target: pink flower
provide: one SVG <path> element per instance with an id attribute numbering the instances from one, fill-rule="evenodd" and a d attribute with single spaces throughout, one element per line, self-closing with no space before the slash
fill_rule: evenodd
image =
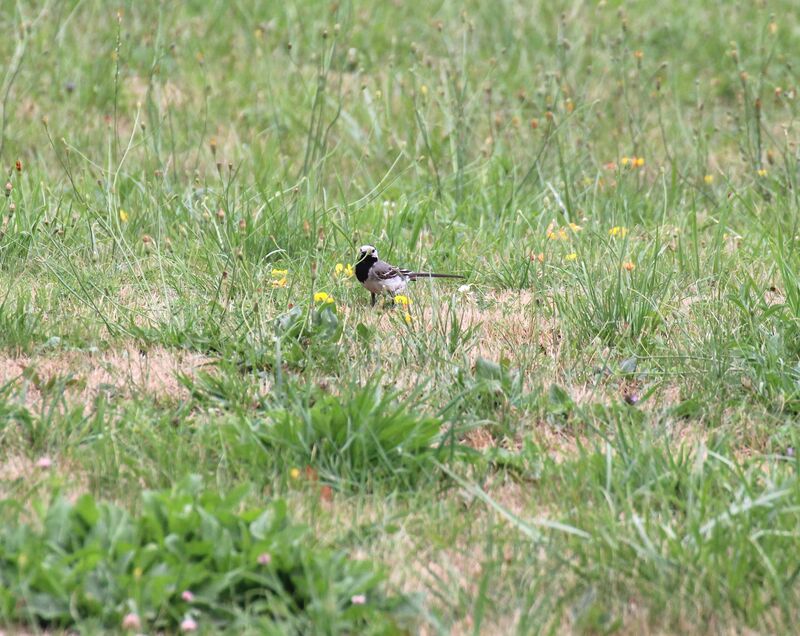
<path id="1" fill-rule="evenodd" d="M 267 565 L 271 563 L 271 555 L 268 553 L 262 553 L 257 557 L 257 561 L 259 565 Z"/>
<path id="2" fill-rule="evenodd" d="M 364 605 L 366 602 L 366 596 L 362 594 L 358 594 L 360 595 L 355 595 L 351 597 L 351 603 L 354 605 Z"/>
<path id="3" fill-rule="evenodd" d="M 188 603 L 189 603 L 193 602 L 194 598 L 194 594 L 190 591 L 189 590 L 185 590 L 182 594 L 181 596 L 182 600 Z"/>
<path id="4" fill-rule="evenodd" d="M 140 619 L 137 614 L 133 613 L 129 613 L 124 616 L 122 623 L 122 628 L 125 630 L 136 630 L 140 629 L 141 625 Z"/>
<path id="5" fill-rule="evenodd" d="M 190 617 L 187 617 L 181 622 L 180 627 L 181 631 L 186 632 L 191 632 L 196 631 L 198 626 L 196 621 Z"/>
<path id="6" fill-rule="evenodd" d="M 39 458 L 36 463 L 36 467 L 43 469 L 49 469 L 52 465 L 52 461 L 48 456 L 44 456 Z"/>

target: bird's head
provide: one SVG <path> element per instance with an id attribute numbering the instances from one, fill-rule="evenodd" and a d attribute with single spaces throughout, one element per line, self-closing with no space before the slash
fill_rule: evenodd
<path id="1" fill-rule="evenodd" d="M 369 262 L 378 260 L 378 255 L 377 250 L 374 246 L 368 245 L 361 246 L 359 251 L 358 262 L 365 261 Z"/>

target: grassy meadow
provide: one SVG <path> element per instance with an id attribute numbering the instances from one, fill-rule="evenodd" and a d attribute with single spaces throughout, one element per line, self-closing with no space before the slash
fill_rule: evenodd
<path id="1" fill-rule="evenodd" d="M 0 633 L 459 634 L 769 634 L 794 632 L 800 618 L 800 429 L 800 263 L 798 13 L 790 0 L 670 2 L 342 2 L 8 0 L 0 16 L 0 326 Z M 464 275 L 465 281 L 417 281 L 401 303 L 371 306 L 350 267 L 364 242 L 398 266 Z"/>

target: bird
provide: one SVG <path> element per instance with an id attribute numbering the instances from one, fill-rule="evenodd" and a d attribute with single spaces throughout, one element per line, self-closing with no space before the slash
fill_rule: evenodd
<path id="1" fill-rule="evenodd" d="M 364 245 L 360 247 L 358 260 L 355 265 L 355 275 L 357 279 L 371 294 L 371 306 L 375 305 L 378 293 L 387 293 L 393 297 L 397 294 L 405 290 L 408 282 L 421 278 L 440 278 L 463 279 L 464 276 L 449 274 L 443 274 L 428 272 L 417 272 L 394 266 L 379 259 L 378 252 L 374 246 Z"/>

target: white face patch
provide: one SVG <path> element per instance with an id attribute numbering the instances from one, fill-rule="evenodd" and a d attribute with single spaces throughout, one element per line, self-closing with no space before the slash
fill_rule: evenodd
<path id="1" fill-rule="evenodd" d="M 378 258 L 377 250 L 374 246 L 368 245 L 362 245 L 360 248 L 360 254 L 362 254 L 366 257 L 375 256 L 373 257 Z"/>

